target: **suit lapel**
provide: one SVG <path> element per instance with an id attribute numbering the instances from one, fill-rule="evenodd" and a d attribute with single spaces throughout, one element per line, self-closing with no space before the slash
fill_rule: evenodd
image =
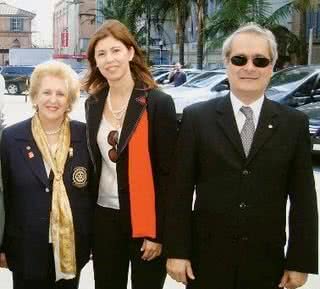
<path id="1" fill-rule="evenodd" d="M 232 106 L 230 99 L 230 96 L 225 96 L 227 97 L 222 98 L 220 103 L 218 104 L 217 108 L 218 116 L 217 120 L 218 124 L 222 129 L 224 133 L 229 140 L 237 151 L 240 154 L 244 157 L 245 157 L 241 140 L 238 130 Z"/>
<path id="2" fill-rule="evenodd" d="M 106 99 L 108 92 L 108 88 L 103 88 L 95 97 L 91 96 L 90 97 L 87 102 L 86 116 L 87 128 L 87 136 L 90 156 L 95 166 L 97 161 L 96 157 L 98 154 L 98 148 L 96 140 L 103 112 Z"/>
<path id="3" fill-rule="evenodd" d="M 146 99 L 146 93 L 142 88 L 135 87 L 130 98 L 126 114 L 124 121 L 123 126 L 120 137 L 118 149 L 118 154 L 120 155 L 126 147 L 130 139 L 136 128 L 143 113 L 147 106 Z"/>
<path id="4" fill-rule="evenodd" d="M 33 139 L 32 135 L 31 126 L 31 118 L 26 124 L 26 128 L 24 129 L 22 133 L 17 139 L 20 145 L 20 151 L 27 164 L 30 168 L 33 173 L 44 185 L 48 186 L 49 181 L 41 154 Z"/>
<path id="5" fill-rule="evenodd" d="M 251 148 L 247 159 L 247 163 L 251 161 L 261 148 L 266 141 L 270 139 L 276 130 L 278 125 L 278 121 L 277 117 L 278 113 L 277 107 L 269 100 L 265 98 L 261 111 L 258 124 L 254 136 Z"/>

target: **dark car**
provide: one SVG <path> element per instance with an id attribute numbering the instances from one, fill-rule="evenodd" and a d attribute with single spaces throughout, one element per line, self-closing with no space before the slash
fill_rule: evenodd
<path id="1" fill-rule="evenodd" d="M 266 95 L 268 98 L 278 102 L 284 104 L 294 107 L 296 107 L 310 103 L 320 101 L 320 65 L 311 65 L 309 66 L 303 66 L 291 67 L 278 72 L 273 75 L 267 90 Z"/>
<path id="2" fill-rule="evenodd" d="M 32 73 L 34 69 L 34 66 L 4 66 L 1 72 L 5 80 L 5 85 L 7 90 L 9 94 L 19 94 L 27 90 L 28 88 L 29 80 Z"/>
<path id="3" fill-rule="evenodd" d="M 320 155 L 320 102 L 316 103 L 312 103 L 296 108 L 299 110 L 303 112 L 308 116 L 309 120 L 309 131 L 311 139 L 311 143 L 312 147 L 311 146 L 312 153 L 316 155 Z"/>

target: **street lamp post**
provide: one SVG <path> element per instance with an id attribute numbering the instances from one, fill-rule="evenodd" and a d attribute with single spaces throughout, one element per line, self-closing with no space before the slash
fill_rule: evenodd
<path id="1" fill-rule="evenodd" d="M 159 57 L 160 55 L 160 66 L 162 63 L 162 54 L 163 42 L 161 39 L 159 42 L 160 53 Z"/>

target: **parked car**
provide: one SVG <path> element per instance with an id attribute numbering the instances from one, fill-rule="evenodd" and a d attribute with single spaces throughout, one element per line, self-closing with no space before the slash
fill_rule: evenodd
<path id="1" fill-rule="evenodd" d="M 280 103 L 295 107 L 314 102 L 320 101 L 320 65 L 311 65 L 309 66 L 303 66 L 291 67 L 280 71 L 274 74 L 271 79 L 270 83 L 266 92 L 266 96 L 271 99 Z"/>
<path id="2" fill-rule="evenodd" d="M 320 102 L 314 102 L 316 103 L 312 103 L 298 107 L 297 109 L 303 112 L 308 116 L 309 120 L 309 131 L 311 139 L 311 150 L 314 155 L 320 155 Z"/>
<path id="3" fill-rule="evenodd" d="M 167 93 L 172 96 L 175 104 L 177 116 L 180 120 L 184 108 L 187 106 L 197 102 L 204 101 L 213 98 L 217 97 L 224 96 L 229 92 L 229 85 L 227 77 L 225 70 L 219 69 L 216 70 L 203 72 L 203 73 L 193 78 L 182 85 L 178 87 L 168 88 L 162 89 Z"/>
<path id="4" fill-rule="evenodd" d="M 31 75 L 34 69 L 34 66 L 6 66 L 2 69 L 1 73 L 5 80 L 5 85 L 7 90 L 9 94 L 19 94 L 27 90 L 28 89 L 29 81 Z"/>

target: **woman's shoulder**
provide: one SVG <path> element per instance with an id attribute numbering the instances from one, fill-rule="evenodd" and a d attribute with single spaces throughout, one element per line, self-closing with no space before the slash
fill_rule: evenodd
<path id="1" fill-rule="evenodd" d="M 169 102 L 170 104 L 173 101 L 171 96 L 160 89 L 158 88 L 153 88 L 155 89 L 151 89 L 148 93 L 148 97 L 151 98 L 149 99 L 157 103 L 164 103 L 164 104 Z"/>
<path id="2" fill-rule="evenodd" d="M 70 126 L 71 130 L 81 130 L 79 131 L 84 130 L 84 132 L 86 128 L 86 124 L 83 122 L 76 120 L 70 120 Z"/>
<path id="3" fill-rule="evenodd" d="M 31 118 L 27 118 L 29 119 L 24 120 L 8 126 L 3 129 L 3 135 L 23 135 L 28 131 L 31 129 Z"/>

